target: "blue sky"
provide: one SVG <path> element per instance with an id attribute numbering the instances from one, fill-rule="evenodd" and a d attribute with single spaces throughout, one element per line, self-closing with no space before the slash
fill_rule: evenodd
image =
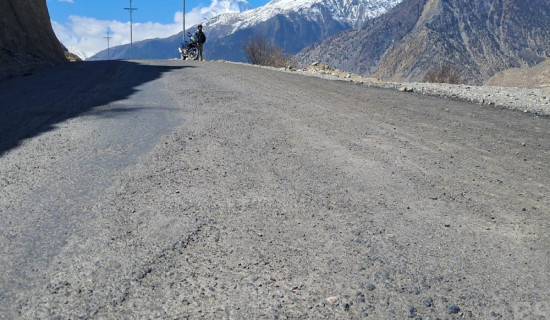
<path id="1" fill-rule="evenodd" d="M 110 45 L 113 46 L 130 43 L 129 28 L 129 13 L 124 8 L 129 7 L 129 0 L 46 0 L 55 33 L 61 42 L 72 52 L 84 58 L 88 57 L 106 48 L 106 40 L 104 37 L 108 29 L 112 37 Z M 181 31 L 183 0 L 132 0 L 132 6 L 139 9 L 133 15 L 134 27 L 134 41 L 145 40 L 143 39 L 168 37 Z M 242 3 L 247 3 L 252 9 L 266 4 L 270 0 L 186 0 L 186 25 L 190 27 L 222 12 L 236 12 Z"/>
<path id="2" fill-rule="evenodd" d="M 74 15 L 92 17 L 101 20 L 116 20 L 123 21 L 128 20 L 128 12 L 122 9 L 129 6 L 129 0 L 74 0 L 70 1 L 64 0 L 47 0 L 48 9 L 50 13 L 51 19 L 61 23 L 65 23 L 69 21 L 69 16 Z M 132 5 L 140 10 L 135 12 L 134 21 L 139 22 L 148 22 L 169 23 L 173 22 L 173 16 L 174 12 L 182 10 L 183 4 L 183 0 L 133 0 Z M 211 1 L 205 0 L 186 0 L 186 13 L 197 7 L 207 7 L 211 5 Z M 248 4 L 253 8 L 266 4 L 269 0 L 247 0 Z"/>

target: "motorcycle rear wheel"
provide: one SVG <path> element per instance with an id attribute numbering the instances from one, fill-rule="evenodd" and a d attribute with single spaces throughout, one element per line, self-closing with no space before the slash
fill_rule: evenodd
<path id="1" fill-rule="evenodd" d="M 190 60 L 197 60 L 198 56 L 198 48 L 194 47 L 193 47 L 189 49 L 187 53 Z"/>

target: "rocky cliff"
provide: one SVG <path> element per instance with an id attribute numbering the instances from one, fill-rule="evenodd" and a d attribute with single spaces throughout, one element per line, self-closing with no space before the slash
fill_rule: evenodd
<path id="1" fill-rule="evenodd" d="M 359 29 L 339 34 L 305 49 L 296 57 L 296 61 L 302 65 L 317 61 L 367 76 L 373 76 L 396 81 L 422 81 L 427 73 L 443 65 L 450 67 L 466 83 L 480 84 L 498 72 L 513 67 L 523 67 L 532 66 L 550 57 L 550 0 L 405 0 L 386 14 L 367 22 Z"/>
<path id="2" fill-rule="evenodd" d="M 67 61 L 66 50 L 56 37 L 52 28 L 48 11 L 46 4 L 46 0 L 0 0 L 0 79 L 3 79 L 24 74 L 37 68 L 49 65 L 66 62 Z"/>

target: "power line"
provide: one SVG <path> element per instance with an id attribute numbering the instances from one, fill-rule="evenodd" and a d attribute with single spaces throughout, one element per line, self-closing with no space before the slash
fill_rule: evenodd
<path id="1" fill-rule="evenodd" d="M 129 11 L 130 15 L 131 29 L 130 27 L 131 39 L 131 59 L 133 59 L 133 11 L 138 10 L 137 8 L 133 8 L 132 5 L 132 0 L 128 0 L 130 1 L 130 7 L 128 8 L 124 8 L 124 9 Z"/>
<path id="2" fill-rule="evenodd" d="M 109 31 L 108 29 L 107 31 L 107 36 L 103 38 L 107 39 L 108 47 L 108 60 L 110 60 L 110 39 L 114 38 L 110 36 Z"/>

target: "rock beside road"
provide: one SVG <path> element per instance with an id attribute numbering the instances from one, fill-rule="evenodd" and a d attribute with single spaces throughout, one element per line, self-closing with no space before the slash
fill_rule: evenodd
<path id="1" fill-rule="evenodd" d="M 64 47 L 58 40 L 52 28 L 48 11 L 46 1 L 15 0 L 0 1 L 0 80 L 29 73 L 38 68 L 66 62 L 72 59 L 81 60 L 73 55 L 72 58 L 65 55 L 70 55 Z"/>

